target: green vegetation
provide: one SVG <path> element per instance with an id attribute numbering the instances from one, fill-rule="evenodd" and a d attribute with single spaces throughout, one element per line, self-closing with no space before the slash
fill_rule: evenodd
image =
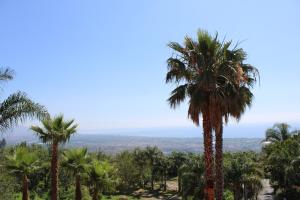
<path id="1" fill-rule="evenodd" d="M 28 176 L 36 171 L 37 171 L 39 163 L 38 162 L 38 156 L 35 152 L 31 152 L 26 148 L 21 146 L 21 147 L 16 148 L 14 153 L 11 155 L 7 156 L 7 163 L 6 167 L 7 167 L 10 173 L 14 173 L 17 176 L 21 176 L 23 180 L 22 197 L 23 200 L 27 200 L 29 199 L 28 190 Z"/>
<path id="2" fill-rule="evenodd" d="M 148 147 L 143 149 L 139 148 L 123 151 L 117 154 L 106 154 L 102 152 L 89 152 L 84 148 L 66 149 L 58 150 L 58 162 L 61 166 L 58 170 L 58 199 L 66 200 L 73 199 L 80 200 L 127 199 L 168 198 L 172 196 L 183 199 L 202 200 L 205 195 L 205 162 L 204 155 L 200 154 L 180 152 L 173 152 L 169 154 L 165 154 L 156 147 Z M 249 152 L 225 152 L 224 157 L 224 189 L 223 198 L 227 200 L 253 199 L 257 199 L 262 186 L 262 179 L 269 179 L 279 199 L 295 199 L 299 198 L 300 176 L 300 133 L 293 133 L 285 141 L 274 141 L 266 144 L 261 153 Z M 15 146 L 0 148 L 0 165 L 5 167 L 1 168 L 0 181 L 1 199 L 11 200 L 21 198 L 26 199 L 50 199 L 51 193 L 51 166 L 52 148 L 33 144 L 29 146 L 25 143 Z M 268 137 L 269 129 L 265 135 Z"/>
<path id="3" fill-rule="evenodd" d="M 77 125 L 73 125 L 74 120 L 66 121 L 64 121 L 63 117 L 64 116 L 60 115 L 52 119 L 49 117 L 43 120 L 42 119 L 43 128 L 36 126 L 32 126 L 31 128 L 39 137 L 44 143 L 50 143 L 51 145 L 51 180 L 51 200 L 57 200 L 58 196 L 58 155 L 58 145 L 61 143 L 65 143 L 68 139 L 69 141 L 70 136 L 76 132 Z"/>
<path id="4" fill-rule="evenodd" d="M 300 136 L 299 131 L 289 132 L 287 124 L 276 124 L 273 128 L 268 130 L 266 133 L 266 140 L 272 142 L 266 145 L 263 150 L 264 163 L 266 175 L 270 180 L 276 194 L 281 198 L 285 197 L 288 199 L 296 199 L 300 197 L 300 193 L 299 189 L 300 185 Z M 280 129 L 277 127 L 285 127 Z M 272 135 L 272 137 L 269 136 Z"/>
<path id="5" fill-rule="evenodd" d="M 48 116 L 47 110 L 42 106 L 30 100 L 24 92 L 17 92 L 12 94 L 1 102 L 0 105 L 0 116 L 1 114 L 0 123 L 0 131 L 3 132 L 7 130 L 12 128 L 20 122 L 22 122 L 26 119 L 30 119 L 34 118 L 43 119 L 43 118 Z M 14 71 L 8 68 L 4 68 L 6 69 L 0 69 L 0 83 L 5 82 L 14 78 Z"/>

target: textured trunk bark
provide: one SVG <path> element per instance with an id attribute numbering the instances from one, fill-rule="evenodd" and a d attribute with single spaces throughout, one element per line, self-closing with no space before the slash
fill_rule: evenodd
<path id="1" fill-rule="evenodd" d="M 95 189 L 93 193 L 93 195 L 92 200 L 98 200 L 102 198 L 102 196 L 101 194 L 99 199 L 99 192 L 100 194 L 99 190 Z"/>
<path id="2" fill-rule="evenodd" d="M 179 175 L 178 177 L 178 193 L 182 192 L 181 191 L 181 179 Z"/>
<path id="3" fill-rule="evenodd" d="M 234 200 L 239 200 L 239 195 L 240 197 L 239 191 L 234 191 Z"/>
<path id="4" fill-rule="evenodd" d="M 51 167 L 51 200 L 57 200 L 58 198 L 58 144 L 54 142 L 52 145 L 52 150 Z"/>
<path id="5" fill-rule="evenodd" d="M 205 192 L 204 190 L 206 200 L 214 200 L 214 186 L 213 167 L 213 159 L 212 140 L 212 126 L 210 121 L 210 117 L 209 108 L 207 105 L 207 107 L 203 112 L 203 119 L 204 139 L 204 147 L 205 167 Z"/>
<path id="6" fill-rule="evenodd" d="M 154 173 L 152 169 L 151 176 L 151 188 L 152 192 L 154 189 L 154 174 L 153 176 Z M 153 165 L 152 164 L 152 166 L 153 166 Z"/>
<path id="7" fill-rule="evenodd" d="M 95 194 L 94 192 L 92 200 L 93 199 L 94 200 L 98 200 L 98 196 L 96 192 Z"/>
<path id="8" fill-rule="evenodd" d="M 75 199 L 77 200 L 81 200 L 82 199 L 82 195 L 80 181 L 80 175 L 76 175 L 76 183 L 74 184 L 76 184 Z"/>
<path id="9" fill-rule="evenodd" d="M 216 199 L 218 200 L 222 200 L 223 198 L 224 183 L 223 172 L 223 127 L 222 118 L 221 121 L 219 125 L 219 127 L 217 127 L 215 134 L 216 134 L 215 141 L 216 139 L 215 149 L 216 157 L 215 161 L 216 173 Z"/>
<path id="10" fill-rule="evenodd" d="M 27 175 L 24 175 L 23 178 L 23 189 L 22 200 L 29 200 L 28 187 L 28 180 Z"/>

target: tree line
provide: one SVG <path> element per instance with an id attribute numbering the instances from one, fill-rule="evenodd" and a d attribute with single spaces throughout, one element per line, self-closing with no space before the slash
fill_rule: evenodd
<path id="1" fill-rule="evenodd" d="M 183 199 L 204 200 L 205 178 L 205 159 L 203 154 L 184 152 L 174 152 L 166 154 L 156 147 L 137 148 L 132 150 L 125 150 L 114 155 L 108 154 L 101 151 L 95 152 L 88 152 L 86 148 L 63 149 L 61 145 L 56 152 L 51 145 L 45 146 L 35 144 L 29 145 L 22 143 L 15 146 L 2 147 L 0 160 L 2 168 L 0 177 L 1 183 L 6 183 L 0 185 L 0 198 L 9 200 L 19 198 L 26 199 L 48 199 L 54 195 L 60 200 L 67 199 L 97 200 L 120 194 L 129 195 L 140 188 L 151 192 L 158 191 L 166 191 L 168 186 L 167 182 L 171 180 L 177 182 L 177 194 Z M 278 198 L 297 199 L 299 195 L 300 179 L 300 135 L 298 131 L 290 132 L 287 124 L 281 123 L 267 130 L 263 148 L 261 152 L 224 152 L 224 199 L 228 200 L 251 199 L 256 199 L 262 187 L 262 179 L 270 179 Z M 58 158 L 56 162 L 52 162 L 54 157 Z M 50 180 L 57 178 L 56 183 Z M 52 170 L 54 165 L 57 170 Z M 135 199 L 140 198 L 135 195 Z"/>

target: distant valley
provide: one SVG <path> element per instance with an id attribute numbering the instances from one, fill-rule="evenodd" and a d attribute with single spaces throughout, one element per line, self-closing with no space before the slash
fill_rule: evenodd
<path id="1" fill-rule="evenodd" d="M 174 151 L 197 152 L 203 152 L 203 139 L 199 137 L 159 137 L 154 134 L 156 136 L 138 136 L 138 134 L 132 135 L 126 135 L 119 133 L 107 133 L 105 134 L 78 134 L 71 138 L 69 142 L 65 146 L 65 148 L 74 147 L 87 147 L 91 151 L 95 151 L 100 150 L 109 153 L 116 153 L 128 149 L 133 149 L 137 147 L 143 148 L 147 146 L 156 146 L 160 148 L 163 152 L 168 153 Z M 224 150 L 227 151 L 260 151 L 262 138 L 224 138 Z M 2 137 L 6 139 L 8 145 L 16 144 L 25 141 L 28 143 L 40 143 L 37 137 L 31 133 L 28 129 L 20 128 L 10 133 L 3 134 Z"/>

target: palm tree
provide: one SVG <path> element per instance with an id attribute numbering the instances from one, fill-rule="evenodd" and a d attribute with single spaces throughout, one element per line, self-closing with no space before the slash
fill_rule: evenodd
<path id="1" fill-rule="evenodd" d="M 260 163 L 256 159 L 256 155 L 250 152 L 249 153 L 243 152 L 239 152 L 237 153 L 227 154 L 226 158 L 225 167 L 226 186 L 233 192 L 234 196 L 234 200 L 239 200 L 242 196 L 246 199 L 257 196 L 257 195 L 260 190 L 262 186 L 261 182 L 263 173 L 260 167 Z"/>
<path id="2" fill-rule="evenodd" d="M 63 159 L 62 166 L 66 167 L 69 171 L 71 171 L 76 178 L 75 179 L 75 200 L 82 200 L 81 184 L 80 185 L 81 175 L 86 172 L 87 172 L 89 166 L 88 163 L 89 159 L 87 149 L 85 148 L 77 148 L 75 149 L 71 149 L 63 152 Z"/>
<path id="3" fill-rule="evenodd" d="M 18 176 L 22 176 L 23 180 L 23 185 L 22 200 L 28 200 L 29 198 L 28 185 L 28 176 L 38 169 L 38 164 L 39 159 L 37 154 L 33 152 L 31 152 L 25 147 L 18 147 L 15 151 L 13 155 L 7 157 L 8 162 L 7 163 L 7 168 L 12 171 L 11 172 L 16 174 Z"/>
<path id="4" fill-rule="evenodd" d="M 265 140 L 263 141 L 273 142 L 277 141 L 282 142 L 290 138 L 296 132 L 290 132 L 290 125 L 289 125 L 285 123 L 277 123 L 271 128 L 267 129 L 265 136 Z"/>
<path id="5" fill-rule="evenodd" d="M 45 108 L 39 104 L 36 103 L 29 99 L 25 93 L 23 92 L 18 92 L 11 94 L 8 98 L 4 99 L 0 104 L 0 131 L 3 132 L 13 127 L 19 123 L 24 121 L 29 118 L 29 119 L 34 118 L 42 119 L 48 116 L 48 114 Z M 12 80 L 14 76 L 14 71 L 8 68 L 4 68 L 6 69 L 0 69 L 0 82 L 4 82 L 10 80 Z"/>
<path id="6" fill-rule="evenodd" d="M 182 164 L 178 170 L 178 175 L 179 173 L 178 179 L 180 180 L 181 184 L 181 188 L 180 192 L 183 200 L 188 199 L 188 196 L 194 196 L 193 200 L 194 199 L 203 199 L 204 196 L 203 191 L 204 184 L 203 183 L 204 166 L 203 157 L 195 154 L 189 154 L 187 158 L 183 164 Z"/>
<path id="7" fill-rule="evenodd" d="M 145 150 L 145 155 L 148 160 L 151 168 L 151 177 L 150 175 L 151 188 L 152 192 L 154 190 L 154 186 L 155 166 L 158 162 L 160 157 L 162 157 L 163 154 L 156 146 L 154 147 L 147 146 Z"/>
<path id="8" fill-rule="evenodd" d="M 213 127 L 215 131 L 215 138 L 216 142 L 215 149 L 216 157 L 215 161 L 216 173 L 216 194 L 217 200 L 222 200 L 223 198 L 224 185 L 223 168 L 223 122 L 227 123 L 230 116 L 238 120 L 242 117 L 241 116 L 245 111 L 247 107 L 250 107 L 253 99 L 253 95 L 251 89 L 255 82 L 258 75 L 258 70 L 254 67 L 248 64 L 244 64 L 244 60 L 246 59 L 246 54 L 241 48 L 237 48 L 237 46 L 230 50 L 229 48 L 232 42 L 228 42 L 223 45 L 222 53 L 223 51 L 223 63 L 220 65 L 219 70 L 223 71 L 232 71 L 231 75 L 227 76 L 226 83 L 220 83 L 224 87 L 220 89 L 219 88 L 219 92 L 214 94 L 222 94 L 219 96 L 214 96 L 213 103 L 215 111 L 215 118 L 214 122 Z"/>
<path id="9" fill-rule="evenodd" d="M 144 189 L 146 185 L 146 175 L 150 165 L 147 157 L 146 151 L 139 148 L 135 148 L 133 151 L 133 159 L 135 164 L 136 164 L 138 172 L 139 180 L 139 185 Z"/>
<path id="10" fill-rule="evenodd" d="M 52 147 L 51 152 L 52 153 L 51 158 L 51 200 L 57 200 L 58 190 L 58 146 L 60 143 L 64 143 L 69 140 L 70 136 L 75 133 L 78 125 L 74 125 L 74 120 L 64 121 L 63 115 L 59 115 L 59 116 L 52 118 L 47 118 L 43 120 L 42 121 L 43 127 L 35 126 L 31 126 L 31 130 L 35 132 L 44 143 L 50 143 Z"/>
<path id="11" fill-rule="evenodd" d="M 117 183 L 117 179 L 115 175 L 115 171 L 113 167 L 107 162 L 102 162 L 94 161 L 91 166 L 88 172 L 89 178 L 89 183 L 93 200 L 97 200 L 101 199 L 102 192 L 107 191 L 105 192 L 114 191 Z"/>
<path id="12" fill-rule="evenodd" d="M 214 130 L 216 134 L 216 155 L 217 199 L 221 200 L 223 193 L 222 157 L 223 145 L 222 135 L 223 131 L 223 117 L 225 122 L 227 122 L 229 115 L 239 119 L 244 110 L 251 102 L 253 96 L 249 89 L 256 80 L 257 70 L 253 67 L 243 63 L 246 57 L 245 51 L 236 47 L 230 50 L 231 42 L 219 42 L 217 35 L 214 38 L 205 31 L 198 31 L 198 37 L 196 42 L 188 36 L 185 39 L 184 47 L 177 43 L 173 42 L 168 45 L 178 53 L 174 56 L 168 59 L 168 72 L 166 78 L 166 82 L 174 82 L 178 84 L 177 88 L 172 91 L 168 100 L 173 109 L 187 98 L 189 98 L 189 103 L 188 116 L 198 127 L 199 123 L 199 115 L 202 114 L 204 134 L 204 143 L 206 186 L 206 193 L 208 199 L 214 199 L 213 157 L 212 146 L 212 131 Z"/>
<path id="13" fill-rule="evenodd" d="M 187 154 L 183 152 L 179 152 L 173 151 L 169 157 L 168 157 L 170 161 L 171 165 L 170 164 L 170 169 L 172 173 L 171 175 L 174 176 L 179 176 L 179 170 L 182 165 L 187 161 Z M 182 183 L 181 185 L 181 180 L 179 177 L 177 183 L 178 187 L 178 193 L 182 192 L 181 191 L 181 189 Z"/>

